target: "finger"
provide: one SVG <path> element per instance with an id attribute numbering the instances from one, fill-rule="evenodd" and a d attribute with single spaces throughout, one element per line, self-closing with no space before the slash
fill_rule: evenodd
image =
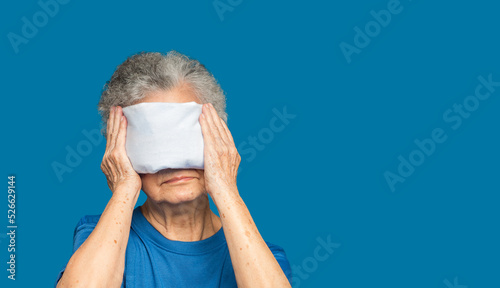
<path id="1" fill-rule="evenodd" d="M 110 135 L 112 130 L 113 120 L 112 122 L 113 118 L 114 107 L 113 105 L 110 109 L 107 122 L 106 135 L 106 148 L 107 150 L 111 141 L 110 140 Z"/>
<path id="2" fill-rule="evenodd" d="M 125 116 L 123 115 L 122 114 L 120 121 L 120 128 L 119 128 L 115 146 L 116 148 L 123 149 L 124 152 L 125 150 L 125 143 L 127 128 L 127 121 Z"/>
<path id="3" fill-rule="evenodd" d="M 115 143 L 120 127 L 122 112 L 122 107 L 118 106 L 116 106 L 114 115 L 114 119 L 113 134 L 115 137 Z"/>
<path id="4" fill-rule="evenodd" d="M 203 137 L 205 146 L 207 147 L 213 143 L 213 136 L 209 128 L 209 124 L 206 116 L 205 113 L 202 113 L 199 118 L 200 123 L 202 130 Z M 202 108 L 205 109 L 205 108 L 206 107 Z"/>
<path id="5" fill-rule="evenodd" d="M 231 144 L 222 124 L 223 120 L 217 115 L 216 111 L 214 117 L 216 125 L 220 134 L 220 136 L 223 141 L 226 145 L 230 145 Z"/>
<path id="6" fill-rule="evenodd" d="M 219 118 L 220 120 L 220 118 L 217 112 L 211 103 L 210 104 L 209 109 L 210 107 L 210 113 L 212 117 L 213 123 L 216 129 L 217 132 L 218 130 L 218 135 L 225 143 L 225 133 L 220 125 Z"/>
<path id="7" fill-rule="evenodd" d="M 120 126 L 120 118 L 122 115 L 120 106 L 116 106 L 115 109 L 113 120 L 113 124 L 112 139 L 111 147 L 112 149 L 116 146 L 116 142 L 117 136 Z"/>
<path id="8" fill-rule="evenodd" d="M 225 145 L 224 140 L 222 137 L 220 129 L 218 126 L 218 121 L 216 117 L 218 117 L 217 113 L 216 112 L 211 103 L 209 103 L 206 110 L 208 115 L 204 115 L 207 117 L 207 121 L 209 124 L 211 132 L 213 133 L 214 139 L 218 145 Z"/>
<path id="9" fill-rule="evenodd" d="M 112 149 L 114 146 L 114 139 L 115 121 L 114 121 L 117 108 L 116 106 L 113 106 L 113 110 L 110 113 L 110 118 L 109 120 L 110 124 L 110 128 L 108 132 L 109 137 L 108 137 L 107 141 L 109 144 L 108 146 L 108 150 L 112 150 Z"/>
<path id="10" fill-rule="evenodd" d="M 241 160 L 241 156 L 240 156 L 236 147 L 235 144 L 234 140 L 229 129 L 227 125 L 223 119 L 219 117 L 221 125 L 223 128 L 225 132 L 227 139 L 228 137 L 228 141 L 227 143 L 232 147 L 229 149 L 234 149 L 233 151 L 236 153 L 237 157 L 233 159 L 235 159 L 235 165 L 234 165 L 236 168 L 237 169 Z"/>
<path id="11" fill-rule="evenodd" d="M 219 117 L 220 121 L 220 125 L 223 129 L 226 135 L 227 139 L 227 143 L 230 144 L 235 145 L 234 140 L 231 134 L 227 125 L 223 119 Z"/>

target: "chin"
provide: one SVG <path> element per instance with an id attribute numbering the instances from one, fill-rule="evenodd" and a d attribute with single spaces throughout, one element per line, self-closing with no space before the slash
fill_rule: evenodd
<path id="1" fill-rule="evenodd" d="M 194 184 L 188 185 L 174 185 L 162 187 L 160 190 L 161 195 L 159 195 L 163 200 L 173 204 L 179 204 L 179 203 L 192 201 L 198 198 L 204 194 L 204 190 L 200 188 L 200 185 Z"/>

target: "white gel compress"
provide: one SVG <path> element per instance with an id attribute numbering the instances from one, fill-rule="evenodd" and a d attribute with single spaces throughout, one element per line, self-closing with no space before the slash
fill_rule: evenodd
<path id="1" fill-rule="evenodd" d="M 126 139 L 126 151 L 135 171 L 139 173 L 155 173 L 160 170 L 170 168 L 181 168 L 204 169 L 204 145 L 202 131 L 199 121 L 199 117 L 202 112 L 202 105 L 193 101 L 184 103 L 144 102 L 123 108 L 123 112 L 127 119 L 128 123 Z"/>

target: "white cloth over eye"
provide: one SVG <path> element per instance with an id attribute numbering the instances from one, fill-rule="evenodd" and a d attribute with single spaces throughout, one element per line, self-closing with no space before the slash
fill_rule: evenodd
<path id="1" fill-rule="evenodd" d="M 170 168 L 204 169 L 204 142 L 199 117 L 202 112 L 202 105 L 193 101 L 182 103 L 158 102 L 144 102 L 122 108 L 128 122 L 126 140 L 126 151 L 134 169 L 138 173 L 155 173 L 160 170 Z"/>

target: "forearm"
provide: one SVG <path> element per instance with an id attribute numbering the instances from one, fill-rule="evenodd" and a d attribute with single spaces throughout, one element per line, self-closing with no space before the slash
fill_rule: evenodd
<path id="1" fill-rule="evenodd" d="M 239 288 L 248 287 L 291 287 L 288 280 L 276 259 L 261 236 L 244 202 L 237 191 L 229 193 L 219 193 L 216 197 L 212 197 L 218 209 L 224 230 L 229 251 L 238 286 Z"/>
<path id="2" fill-rule="evenodd" d="M 101 216 L 95 228 L 86 240 L 71 257 L 68 263 L 61 279 L 56 287 L 120 287 L 122 282 L 125 262 L 125 253 L 129 235 L 133 210 L 140 191 L 127 187 L 123 186 L 116 189 Z"/>

